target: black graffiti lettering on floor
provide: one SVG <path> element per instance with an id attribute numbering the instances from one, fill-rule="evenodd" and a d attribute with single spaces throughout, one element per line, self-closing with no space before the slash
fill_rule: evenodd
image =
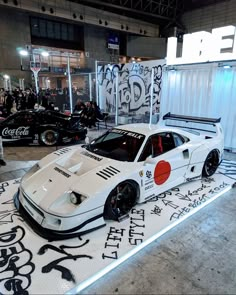
<path id="1" fill-rule="evenodd" d="M 177 209 L 179 206 L 173 203 L 173 201 L 166 200 L 162 200 L 162 201 L 165 206 L 169 206 L 175 209 Z"/>
<path id="2" fill-rule="evenodd" d="M 195 208 L 199 206 L 203 203 L 207 201 L 208 198 L 209 200 L 210 196 L 205 195 L 207 194 L 202 194 L 204 195 L 198 197 L 198 199 L 194 199 L 191 203 L 188 204 L 188 208 L 189 207 Z"/>
<path id="3" fill-rule="evenodd" d="M 14 222 L 13 217 L 13 216 L 17 216 L 17 218 L 21 220 L 23 223 L 23 219 L 22 219 L 20 214 L 14 206 L 13 204 L 14 202 L 12 197 L 10 200 L 6 201 L 1 203 L 1 208 L 5 209 L 4 208 L 4 204 L 5 206 L 6 204 L 9 209 L 9 204 L 12 209 L 1 210 L 0 213 L 0 226 L 3 225 Z"/>
<path id="4" fill-rule="evenodd" d="M 17 179 L 15 179 L 13 183 L 14 184 L 20 184 L 21 182 L 21 178 Z"/>
<path id="5" fill-rule="evenodd" d="M 224 182 L 222 184 L 214 188 L 209 190 L 209 193 L 214 194 L 217 192 L 218 192 L 222 189 L 230 185 Z"/>
<path id="6" fill-rule="evenodd" d="M 8 182 L 4 182 L 0 184 L 0 196 L 7 190 L 5 188 L 9 186 L 9 183 Z"/>
<path id="7" fill-rule="evenodd" d="M 200 181 L 203 183 L 210 183 L 215 182 L 215 179 L 211 177 L 207 177 L 209 178 L 204 178 Z"/>
<path id="8" fill-rule="evenodd" d="M 203 191 L 205 189 L 211 187 L 205 184 L 203 182 L 199 188 L 192 191 L 188 190 L 188 193 L 186 194 L 176 193 L 176 195 L 180 200 L 189 201 L 189 202 L 192 201 L 191 197 L 199 195 L 199 193 Z"/>
<path id="9" fill-rule="evenodd" d="M 174 219 L 178 219 L 187 213 L 192 209 L 189 208 L 194 208 L 198 207 L 208 200 L 209 199 L 210 199 L 212 194 L 214 194 L 214 195 L 219 192 L 226 187 L 230 185 L 228 184 L 223 181 L 223 183 L 207 191 L 209 192 L 205 193 L 204 193 L 199 196 L 193 200 L 189 198 L 184 198 L 184 200 L 188 201 L 189 199 L 190 203 L 189 202 L 188 207 L 184 207 L 171 215 L 170 220 Z M 198 196 L 200 194 L 198 193 L 204 189 L 209 188 L 210 187 L 203 184 L 200 188 L 194 191 L 195 193 L 196 191 Z M 183 198 L 179 198 L 182 199 L 183 201 Z"/>
<path id="10" fill-rule="evenodd" d="M 144 233 L 145 223 L 144 224 L 145 218 L 145 210 L 143 209 L 139 209 L 133 208 L 130 213 L 131 214 L 130 221 L 129 237 L 129 241 L 130 245 L 137 245 L 143 242 Z"/>
<path id="11" fill-rule="evenodd" d="M 58 247 L 55 246 L 50 244 L 47 244 L 41 247 L 38 252 L 38 255 L 43 255 L 49 250 L 51 250 L 61 254 L 65 256 L 64 257 L 58 258 L 52 261 L 43 267 L 42 268 L 42 273 L 49 273 L 53 270 L 56 270 L 62 273 L 61 274 L 62 279 L 64 279 L 68 281 L 76 282 L 74 276 L 71 271 L 67 268 L 59 264 L 65 260 L 72 260 L 76 261 L 77 259 L 81 259 L 85 258 L 92 259 L 93 257 L 89 255 L 83 254 L 74 255 L 71 253 L 67 252 L 67 250 L 81 248 L 88 244 L 89 240 L 87 239 L 84 243 L 79 245 L 73 246 L 62 245 Z M 79 238 L 82 242 L 82 238 L 79 237 Z"/>
<path id="12" fill-rule="evenodd" d="M 159 200 L 159 199 L 163 199 L 167 197 L 167 196 L 171 196 L 172 195 L 172 191 L 171 190 L 167 190 L 169 191 L 166 191 L 156 196 L 154 194 L 153 198 L 151 194 L 151 198 L 145 201 L 148 202 L 155 202 Z"/>
<path id="13" fill-rule="evenodd" d="M 22 241 L 25 235 L 25 229 L 19 226 L 11 228 L 10 231 L 0 234 L 0 294 L 29 294 L 27 289 L 31 286 L 31 274 L 35 271 L 35 266 L 32 260 L 33 256 L 30 250 L 26 249 Z"/>
<path id="14" fill-rule="evenodd" d="M 102 258 L 105 259 L 118 259 L 118 250 L 124 234 L 125 229 L 118 229 L 114 227 L 110 227 L 105 244 L 104 248 L 106 249 L 105 253 L 102 254 Z"/>
<path id="15" fill-rule="evenodd" d="M 164 209 L 159 207 L 160 206 L 155 205 L 153 210 L 151 210 L 151 214 L 154 214 L 160 216 L 161 215 L 161 211 Z"/>
<path id="16" fill-rule="evenodd" d="M 173 213 L 170 218 L 170 222 L 172 219 L 179 219 L 179 218 L 184 216 L 186 213 L 190 212 L 190 208 L 184 207 L 182 207 L 182 208 L 178 210 L 179 211 Z"/>

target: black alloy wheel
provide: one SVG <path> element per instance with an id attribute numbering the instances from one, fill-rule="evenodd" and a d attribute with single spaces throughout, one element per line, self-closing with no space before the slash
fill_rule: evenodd
<path id="1" fill-rule="evenodd" d="M 137 199 L 137 194 L 138 192 L 136 183 L 132 181 L 124 181 L 116 186 L 111 192 L 108 197 L 105 204 L 104 213 L 104 218 L 106 219 L 117 220 L 121 217 L 127 214 L 135 204 Z"/>
<path id="2" fill-rule="evenodd" d="M 205 177 L 209 177 L 213 175 L 216 171 L 218 167 L 219 163 L 219 152 L 216 150 L 212 150 L 208 155 L 205 161 L 202 172 L 202 176 Z"/>
<path id="3" fill-rule="evenodd" d="M 40 140 L 44 145 L 51 146 L 56 145 L 58 142 L 59 137 L 59 133 L 57 131 L 50 129 L 51 130 L 46 130 L 41 133 L 40 136 Z"/>

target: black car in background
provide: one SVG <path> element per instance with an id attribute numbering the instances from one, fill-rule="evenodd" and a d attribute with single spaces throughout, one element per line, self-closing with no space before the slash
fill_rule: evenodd
<path id="1" fill-rule="evenodd" d="M 66 143 L 72 142 L 74 140 L 81 140 L 85 139 L 87 133 L 87 129 L 80 126 L 79 122 L 78 117 L 69 116 L 59 112 L 48 110 L 28 110 L 17 112 L 11 115 L 4 120 L 0 122 L 0 136 L 2 136 L 2 140 L 4 144 L 10 143 L 15 145 L 18 144 L 41 144 L 49 146 Z"/>

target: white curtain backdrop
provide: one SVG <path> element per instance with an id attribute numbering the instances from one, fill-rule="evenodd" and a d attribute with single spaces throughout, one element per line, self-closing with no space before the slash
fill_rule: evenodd
<path id="1" fill-rule="evenodd" d="M 210 64 L 199 65 L 177 66 L 175 71 L 171 70 L 167 68 L 163 75 L 160 111 L 162 115 L 168 112 L 171 112 L 177 114 L 197 116 L 217 118 L 221 116 L 221 123 L 224 130 L 225 138 L 225 148 L 236 151 L 236 67 L 225 69 L 222 67 L 218 67 L 218 64 L 214 63 L 208 63 Z"/>

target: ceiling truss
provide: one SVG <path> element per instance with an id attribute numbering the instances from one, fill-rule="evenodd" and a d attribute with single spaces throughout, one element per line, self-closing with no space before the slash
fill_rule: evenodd
<path id="1" fill-rule="evenodd" d="M 140 19 L 150 22 L 157 22 L 157 20 L 165 20 L 165 25 L 170 22 L 173 23 L 178 23 L 179 19 L 183 12 L 184 8 L 184 0 L 69 0 L 83 5 L 92 6 L 100 9 L 107 10 L 111 12 L 118 13 Z"/>

